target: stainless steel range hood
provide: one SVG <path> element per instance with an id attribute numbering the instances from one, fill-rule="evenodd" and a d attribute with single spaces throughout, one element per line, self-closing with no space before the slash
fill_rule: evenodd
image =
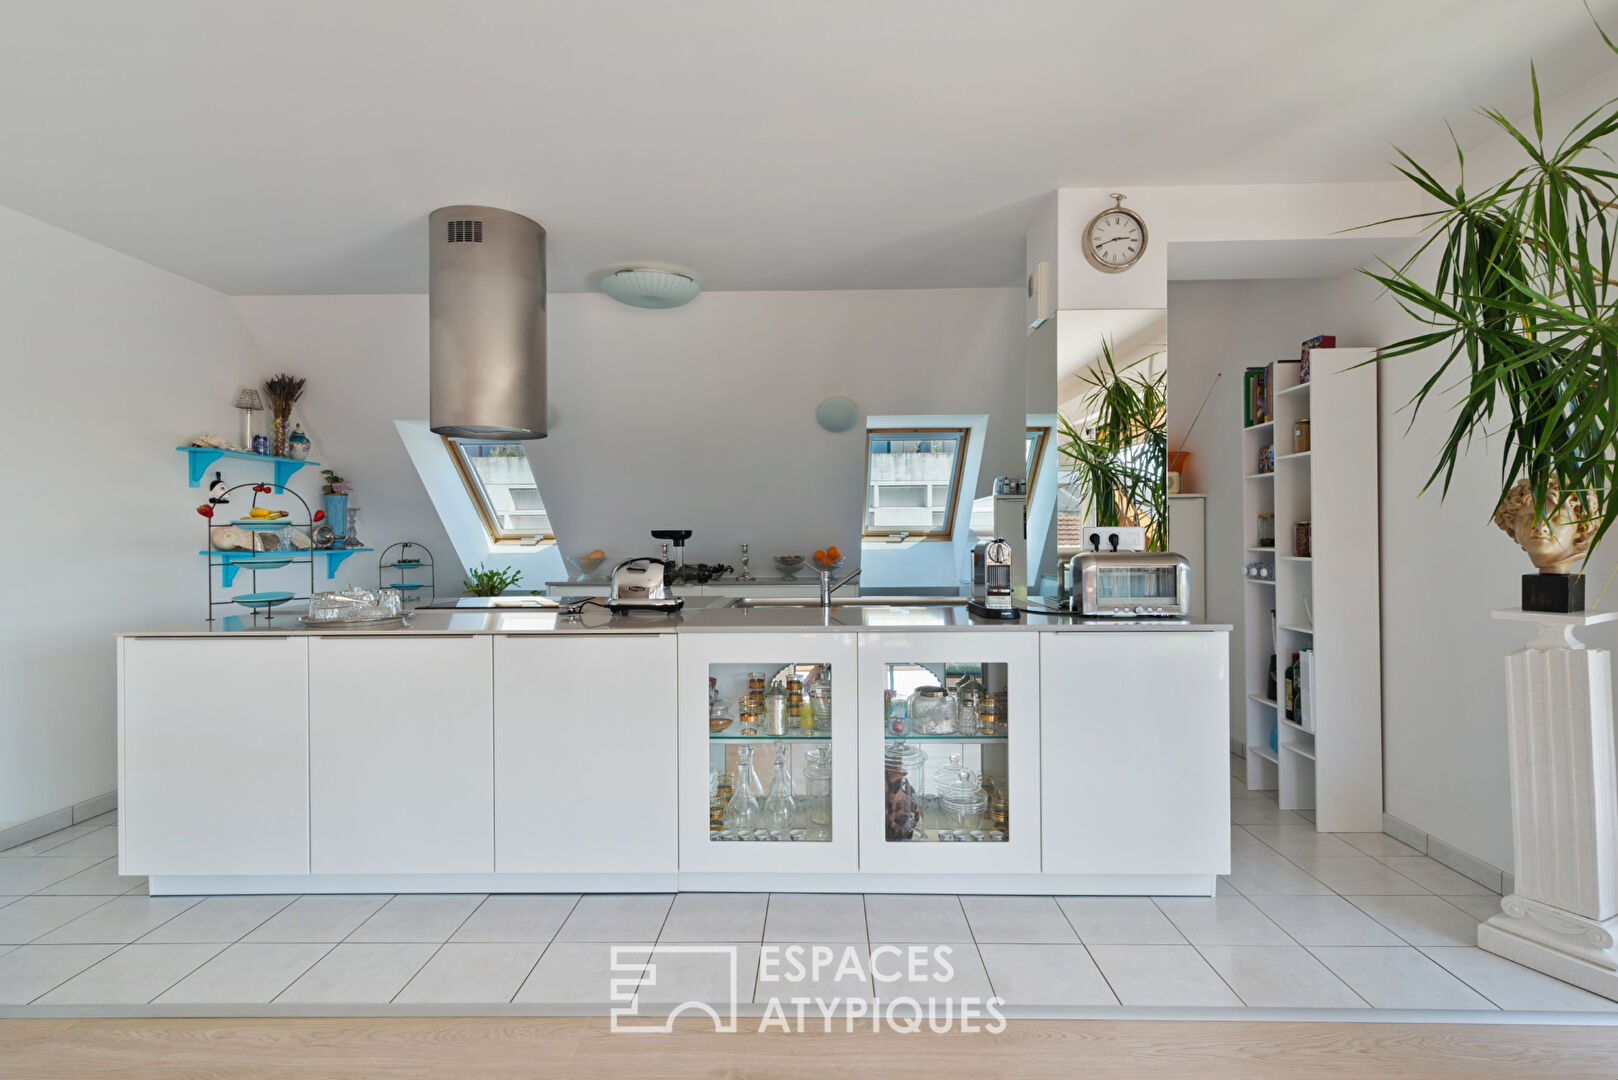
<path id="1" fill-rule="evenodd" d="M 545 230 L 536 222 L 519 214 L 489 207 L 461 205 L 441 208 L 430 214 L 430 429 L 451 438 L 494 440 L 531 440 L 547 436 Z"/>

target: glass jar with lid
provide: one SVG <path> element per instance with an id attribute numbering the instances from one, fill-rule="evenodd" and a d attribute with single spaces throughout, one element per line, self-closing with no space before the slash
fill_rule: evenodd
<path id="1" fill-rule="evenodd" d="M 816 746 L 809 749 L 803 773 L 805 795 L 801 799 L 806 840 L 829 840 L 831 836 L 831 790 L 832 767 L 829 746 Z"/>
<path id="2" fill-rule="evenodd" d="M 904 841 L 912 839 L 922 822 L 925 791 L 925 769 L 927 755 L 921 748 L 900 739 L 886 743 L 884 758 L 885 786 L 885 838 L 889 841 Z"/>
<path id="3" fill-rule="evenodd" d="M 909 731 L 914 734 L 932 736 L 957 734 L 958 701 L 952 693 L 940 686 L 925 686 L 917 689 L 910 697 L 908 705 Z"/>
<path id="4" fill-rule="evenodd" d="M 978 733 L 985 736 L 1001 736 L 1006 734 L 1004 704 L 997 695 L 985 693 L 980 700 L 978 708 Z"/>
<path id="5" fill-rule="evenodd" d="M 988 808 L 988 798 L 981 785 L 977 774 L 963 764 L 959 755 L 952 755 L 948 764 L 939 774 L 939 805 L 949 823 L 957 828 L 978 829 Z"/>
<path id="6" fill-rule="evenodd" d="M 776 687 L 766 692 L 760 718 L 764 734 L 771 736 L 781 736 L 787 734 L 787 698 L 785 692 Z"/>
<path id="7" fill-rule="evenodd" d="M 971 736 L 979 734 L 979 709 L 981 701 L 987 692 L 985 685 L 975 674 L 969 674 L 954 687 L 958 704 L 957 733 L 964 736 Z"/>
<path id="8" fill-rule="evenodd" d="M 760 706 L 754 703 L 750 694 L 739 699 L 737 707 L 739 734 L 745 737 L 754 737 L 759 734 L 760 726 Z"/>
<path id="9" fill-rule="evenodd" d="M 809 706 L 813 714 L 813 730 L 818 733 L 826 733 L 831 730 L 832 708 L 831 686 L 827 683 L 818 683 L 809 690 Z"/>

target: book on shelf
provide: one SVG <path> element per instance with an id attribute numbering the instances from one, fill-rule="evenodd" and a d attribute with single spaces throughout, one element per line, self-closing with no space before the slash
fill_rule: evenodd
<path id="1" fill-rule="evenodd" d="M 1315 678 L 1313 649 L 1301 650 L 1298 694 L 1299 698 L 1299 714 L 1298 721 L 1305 731 L 1312 734 L 1315 730 Z"/>

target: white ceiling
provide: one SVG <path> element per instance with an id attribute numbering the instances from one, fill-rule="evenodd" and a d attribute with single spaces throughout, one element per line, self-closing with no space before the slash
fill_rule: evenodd
<path id="1" fill-rule="evenodd" d="M 480 202 L 528 213 L 548 226 L 553 290 L 581 290 L 601 268 L 647 258 L 694 266 L 709 290 L 1009 285 L 1022 276 L 1022 238 L 1034 201 L 1056 187 L 1387 179 L 1390 141 L 1427 156 L 1447 151 L 1446 117 L 1468 143 L 1485 130 L 1470 108 L 1490 103 L 1521 112 L 1530 55 L 1549 97 L 1585 81 L 1610 61 L 1579 0 L 1013 0 L 619 1 L 461 0 L 76 0 L 16 0 L 0 9 L 0 203 L 230 293 L 417 292 L 425 290 L 425 214 L 440 204 Z M 1607 25 L 1618 27 L 1618 0 L 1591 0 Z"/>

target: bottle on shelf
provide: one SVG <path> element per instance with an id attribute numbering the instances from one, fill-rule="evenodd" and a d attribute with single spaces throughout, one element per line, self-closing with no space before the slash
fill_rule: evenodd
<path id="1" fill-rule="evenodd" d="M 831 785 L 832 769 L 829 746 L 816 746 L 809 749 L 804 771 L 805 780 L 803 804 L 806 840 L 829 840 L 831 833 Z"/>
<path id="2" fill-rule="evenodd" d="M 772 839 L 785 840 L 796 825 L 796 802 L 793 792 L 793 780 L 785 747 L 777 744 L 771 785 L 763 806 L 763 827 L 768 830 Z"/>
<path id="3" fill-rule="evenodd" d="M 755 789 L 761 785 L 753 768 L 753 746 L 741 746 L 738 751 L 737 777 L 729 804 L 724 815 L 724 829 L 734 833 L 738 838 L 744 834 L 750 835 L 760 826 L 762 807 Z"/>

